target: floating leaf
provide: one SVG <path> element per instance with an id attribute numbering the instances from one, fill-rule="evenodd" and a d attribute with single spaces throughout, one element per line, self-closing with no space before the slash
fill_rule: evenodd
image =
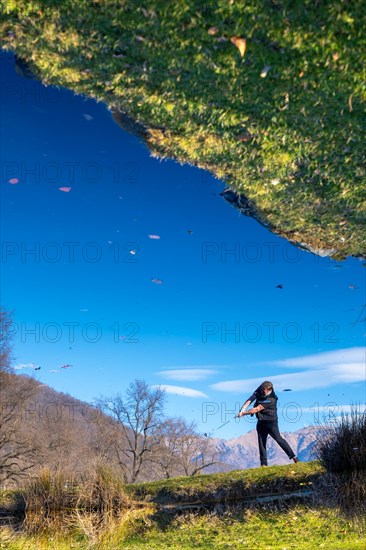
<path id="1" fill-rule="evenodd" d="M 231 39 L 231 41 L 239 50 L 241 57 L 244 57 L 246 49 L 246 40 L 247 39 L 234 36 Z"/>

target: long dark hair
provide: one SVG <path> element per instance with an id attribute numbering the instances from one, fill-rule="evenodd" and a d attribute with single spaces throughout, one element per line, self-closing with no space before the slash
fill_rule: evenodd
<path id="1" fill-rule="evenodd" d="M 260 396 L 264 396 L 264 389 L 271 390 L 272 394 L 272 397 L 278 399 L 277 395 L 275 393 L 274 388 L 272 382 L 268 381 L 265 381 L 261 383 L 261 384 L 257 389 L 255 393 Z"/>

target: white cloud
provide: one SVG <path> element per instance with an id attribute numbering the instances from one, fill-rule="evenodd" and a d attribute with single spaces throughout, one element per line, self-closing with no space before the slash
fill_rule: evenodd
<path id="1" fill-rule="evenodd" d="M 207 398 L 208 396 L 202 392 L 200 391 L 185 387 L 184 387 L 169 385 L 161 384 L 163 385 L 154 385 L 151 387 L 155 389 L 160 387 L 161 389 L 166 391 L 166 392 L 171 394 L 178 395 L 186 397 L 190 397 L 194 398 L 201 397 Z"/>
<path id="2" fill-rule="evenodd" d="M 280 391 L 289 388 L 293 390 L 304 390 L 327 387 L 338 384 L 358 382 L 365 382 L 366 375 L 365 348 L 351 348 L 336 351 L 323 353 L 268 363 L 268 364 L 277 366 L 310 369 L 297 372 L 273 375 L 268 372 L 265 376 L 266 377 L 225 381 L 211 385 L 211 388 L 219 391 L 232 392 L 251 392 L 266 378 L 271 380 L 274 385 L 275 389 Z"/>
<path id="3" fill-rule="evenodd" d="M 186 381 L 195 381 L 207 379 L 209 377 L 219 372 L 213 369 L 203 368 L 182 368 L 180 369 L 172 369 L 160 371 L 157 374 L 163 377 L 171 380 Z"/>
<path id="4" fill-rule="evenodd" d="M 362 363 L 365 369 L 366 361 L 366 348 L 360 347 L 354 347 L 327 352 L 323 352 L 316 354 L 299 357 L 291 358 L 284 360 L 279 360 L 265 363 L 265 364 L 286 367 L 300 367 L 304 368 L 311 367 L 316 367 L 323 368 L 327 365 L 332 365 L 350 363 Z"/>
<path id="5" fill-rule="evenodd" d="M 18 364 L 15 366 L 14 367 L 15 370 L 20 370 L 30 368 L 30 369 L 34 369 L 38 366 L 37 365 L 33 363 L 30 363 L 26 364 Z"/>

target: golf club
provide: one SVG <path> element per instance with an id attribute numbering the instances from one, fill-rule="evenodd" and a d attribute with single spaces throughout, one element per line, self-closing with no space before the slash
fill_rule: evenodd
<path id="1" fill-rule="evenodd" d="M 205 437 L 209 437 L 211 438 L 213 433 L 217 432 L 220 429 L 229 423 L 234 419 L 238 417 L 237 413 L 235 416 L 231 418 L 227 421 L 222 424 L 218 427 L 214 429 L 211 433 L 211 435 L 208 435 L 206 432 L 204 435 Z"/>

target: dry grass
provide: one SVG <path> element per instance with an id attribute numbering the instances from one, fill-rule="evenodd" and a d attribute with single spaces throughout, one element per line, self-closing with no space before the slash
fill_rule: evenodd
<path id="1" fill-rule="evenodd" d="M 366 471 L 366 414 L 360 410 L 360 408 L 355 406 L 348 415 L 344 413 L 338 418 L 334 419 L 332 426 L 327 435 L 320 440 L 317 446 L 317 453 L 321 464 L 330 472 L 342 472 Z"/>

